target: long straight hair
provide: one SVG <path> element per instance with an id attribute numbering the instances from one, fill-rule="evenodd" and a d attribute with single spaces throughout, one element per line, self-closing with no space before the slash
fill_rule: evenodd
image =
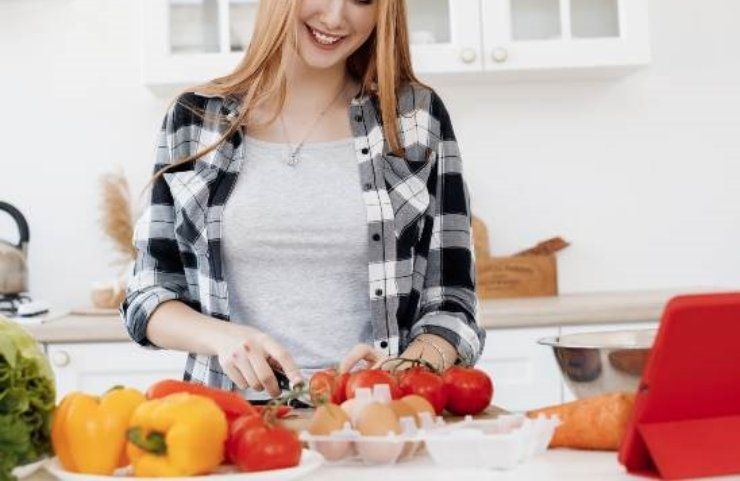
<path id="1" fill-rule="evenodd" d="M 217 141 L 192 155 L 175 161 L 157 172 L 152 178 L 152 182 L 166 171 L 179 165 L 193 161 L 211 152 L 238 130 L 253 107 L 268 99 L 277 98 L 277 108 L 265 123 L 269 124 L 275 120 L 285 103 L 287 89 L 286 84 L 287 49 L 290 45 L 298 52 L 298 24 L 297 17 L 301 0 L 260 0 L 255 20 L 255 28 L 250 42 L 243 58 L 232 72 L 204 83 L 184 89 L 181 93 L 194 92 L 236 98 L 240 103 L 239 115 L 233 119 Z M 369 94 L 378 97 L 383 129 L 391 150 L 395 155 L 404 156 L 405 152 L 398 134 L 396 120 L 398 93 L 403 85 L 410 83 L 426 86 L 413 73 L 408 34 L 406 0 L 377 0 L 378 4 L 376 27 L 366 41 L 346 61 L 347 72 L 353 80 L 361 84 L 361 94 Z M 206 113 L 195 111 L 192 106 L 184 106 L 202 117 Z M 178 95 L 170 106 L 177 101 Z"/>

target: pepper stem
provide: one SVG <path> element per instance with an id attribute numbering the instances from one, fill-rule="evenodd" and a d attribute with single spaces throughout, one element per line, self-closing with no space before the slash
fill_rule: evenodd
<path id="1" fill-rule="evenodd" d="M 167 452 L 167 447 L 164 434 L 160 432 L 154 431 L 150 432 L 144 439 L 142 432 L 142 429 L 138 427 L 133 427 L 127 430 L 127 439 L 133 444 L 141 449 L 156 455 L 165 455 Z"/>

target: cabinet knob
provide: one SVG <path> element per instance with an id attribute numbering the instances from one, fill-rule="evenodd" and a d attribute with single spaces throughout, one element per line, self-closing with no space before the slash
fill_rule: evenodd
<path id="1" fill-rule="evenodd" d="M 492 50 L 492 58 L 495 62 L 500 63 L 501 63 L 505 62 L 508 58 L 508 52 L 505 48 L 501 47 L 499 47 Z"/>
<path id="2" fill-rule="evenodd" d="M 461 55 L 460 57 L 463 62 L 469 64 L 475 61 L 477 57 L 477 54 L 475 49 L 471 48 L 466 48 L 462 50 Z"/>
<path id="3" fill-rule="evenodd" d="M 52 362 L 55 366 L 60 367 L 67 366 L 70 362 L 70 357 L 68 353 L 64 351 L 57 351 L 52 354 Z"/>

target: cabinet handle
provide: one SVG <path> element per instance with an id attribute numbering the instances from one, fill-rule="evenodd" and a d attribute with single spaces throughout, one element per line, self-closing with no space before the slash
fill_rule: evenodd
<path id="1" fill-rule="evenodd" d="M 499 47 L 492 50 L 492 58 L 495 62 L 500 63 L 501 63 L 505 62 L 508 58 L 508 52 L 505 48 L 501 47 Z"/>
<path id="2" fill-rule="evenodd" d="M 462 50 L 461 55 L 460 57 L 463 62 L 469 64 L 475 61 L 477 57 L 477 54 L 475 49 L 471 48 L 466 48 Z"/>
<path id="3" fill-rule="evenodd" d="M 52 362 L 55 366 L 60 367 L 67 366 L 70 362 L 70 358 L 69 354 L 65 351 L 57 351 L 52 354 Z"/>

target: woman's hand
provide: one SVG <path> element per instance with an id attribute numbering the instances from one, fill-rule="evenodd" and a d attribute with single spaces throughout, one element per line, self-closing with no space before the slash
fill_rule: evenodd
<path id="1" fill-rule="evenodd" d="M 422 334 L 411 342 L 407 348 L 399 357 L 410 359 L 421 359 L 428 362 L 433 366 L 442 371 L 450 367 L 457 360 L 457 353 L 454 347 L 446 340 L 438 336 L 430 334 Z M 341 362 L 339 368 L 340 373 L 352 371 L 362 360 L 372 369 L 381 367 L 386 370 L 405 369 L 411 367 L 411 363 L 402 361 L 392 362 L 385 362 L 388 358 L 387 354 L 367 344 L 356 344 L 347 354 Z"/>
<path id="2" fill-rule="evenodd" d="M 287 351 L 268 335 L 252 327 L 235 324 L 226 324 L 219 334 L 215 336 L 212 342 L 212 350 L 217 354 L 219 362 L 225 374 L 241 389 L 248 387 L 258 391 L 266 390 L 273 397 L 279 396 L 280 389 L 271 364 L 284 373 L 292 385 L 302 381 L 300 372 L 293 359 Z"/>
<path id="3" fill-rule="evenodd" d="M 361 362 L 362 362 L 371 368 L 377 368 L 387 357 L 387 355 L 380 351 L 376 350 L 373 346 L 366 344 L 356 344 L 344 357 L 339 366 L 339 373 L 343 373 L 348 372 L 357 366 Z"/>

